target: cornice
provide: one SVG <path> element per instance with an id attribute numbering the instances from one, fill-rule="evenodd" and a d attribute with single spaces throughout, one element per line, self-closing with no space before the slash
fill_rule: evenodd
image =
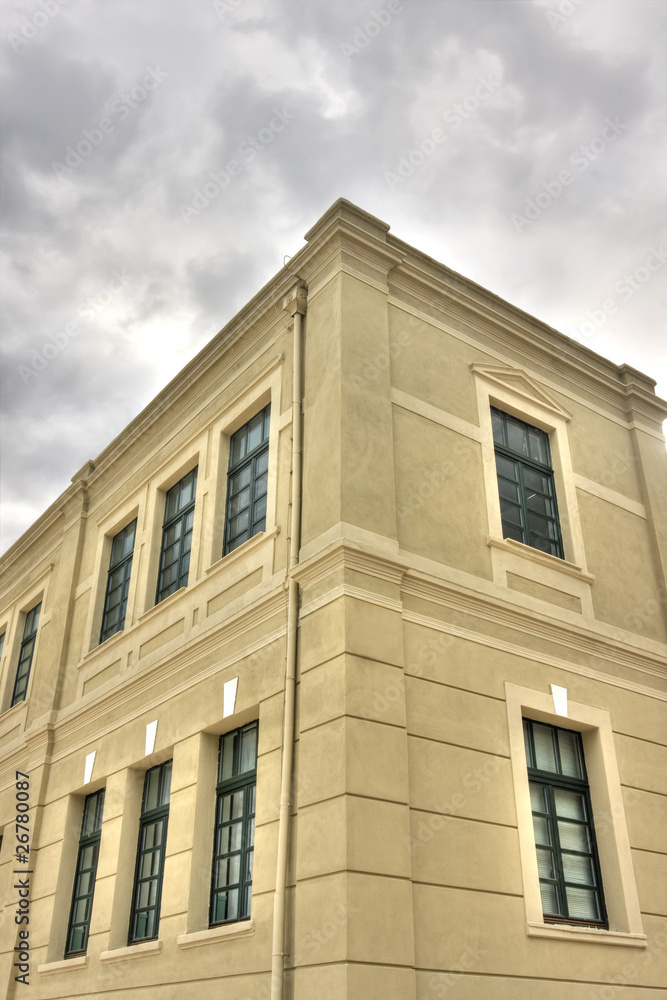
<path id="1" fill-rule="evenodd" d="M 404 620 L 472 642 L 505 652 L 517 657 L 537 661 L 541 664 L 589 678 L 596 681 L 661 701 L 667 702 L 667 692 L 598 670 L 539 651 L 500 639 L 494 636 L 476 632 L 413 612 L 404 612 Z"/>
<path id="2" fill-rule="evenodd" d="M 529 635 L 538 635 L 558 644 L 624 667 L 638 670 L 663 679 L 667 678 L 667 646 L 654 642 L 655 651 L 633 646 L 630 633 L 612 637 L 595 632 L 585 624 L 578 625 L 562 619 L 554 608 L 554 617 L 510 604 L 498 596 L 427 574 L 410 566 L 408 559 L 389 557 L 341 537 L 301 563 L 292 574 L 302 584 L 316 585 L 338 570 L 351 568 L 370 576 L 400 585 L 402 597 L 411 596 L 486 620 Z"/>
<path id="3" fill-rule="evenodd" d="M 392 272 L 390 297 L 401 291 L 419 299 L 449 317 L 454 317 L 471 327 L 471 313 L 476 317 L 478 329 L 503 347 L 520 351 L 522 355 L 569 380 L 580 388 L 602 398 L 627 413 L 634 407 L 644 416 L 658 424 L 667 416 L 667 403 L 651 391 L 655 381 L 631 368 L 628 375 L 628 366 L 618 366 L 532 316 L 412 248 L 391 237 L 387 241 L 399 251 L 404 250 L 406 259 Z"/>
<path id="4" fill-rule="evenodd" d="M 623 638 L 614 639 L 594 633 L 585 625 L 577 626 L 558 618 L 548 618 L 544 615 L 506 604 L 499 598 L 479 592 L 464 589 L 441 580 L 436 580 L 416 570 L 410 570 L 403 582 L 402 593 L 492 622 L 512 630 L 539 636 L 559 644 L 616 664 L 645 672 L 667 680 L 667 660 L 660 654 L 634 648 Z"/>

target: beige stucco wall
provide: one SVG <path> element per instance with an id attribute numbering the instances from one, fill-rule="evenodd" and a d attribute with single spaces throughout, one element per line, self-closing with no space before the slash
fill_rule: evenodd
<path id="1" fill-rule="evenodd" d="M 285 996 L 297 1000 L 430 1000 L 452 991 L 464 998 L 605 1000 L 610 982 L 623 1000 L 656 1000 L 667 977 L 667 855 L 665 851 L 667 734 L 665 644 L 665 452 L 649 381 L 593 355 L 389 236 L 385 225 L 341 202 L 315 226 L 292 266 L 310 288 L 304 329 L 303 482 L 297 706 L 288 887 Z M 0 626 L 7 623 L 0 730 L 0 822 L 6 838 L 0 856 L 0 978 L 10 997 L 149 996 L 268 998 L 281 764 L 291 446 L 291 320 L 279 307 L 294 279 L 284 274 L 280 287 L 266 288 L 101 456 L 78 473 L 71 488 L 2 561 Z M 507 691 L 526 690 L 548 720 L 568 726 L 551 708 L 551 684 L 561 686 L 583 719 L 604 719 L 606 742 L 596 743 L 596 724 L 582 721 L 590 754 L 611 931 L 575 935 L 534 926 L 530 908 L 536 889 L 522 803 L 522 771 Z M 252 922 L 206 933 L 217 735 L 259 718 L 258 807 Z M 569 541 L 565 562 L 500 538 L 488 415 L 489 399 L 552 429 L 559 511 Z M 159 944 L 125 950 L 142 771 L 173 756 L 174 766 Z M 272 404 L 268 530 L 222 559 L 228 436 L 270 400 Z M 83 797 L 102 785 L 107 791 L 90 942 L 86 961 L 61 964 Z M 199 463 L 192 564 L 187 587 L 153 608 L 164 490 Z M 12 887 L 14 771 L 30 771 L 32 796 L 31 987 L 12 984 L 16 894 Z M 137 515 L 138 525 L 126 630 L 97 646 L 111 535 Z M 21 617 L 42 595 L 43 611 L 27 701 L 6 710 L 20 639 Z M 239 678 L 234 713 L 223 716 L 224 684 Z M 146 725 L 158 720 L 156 749 L 145 754 Z M 85 758 L 96 751 L 92 780 L 84 786 Z"/>

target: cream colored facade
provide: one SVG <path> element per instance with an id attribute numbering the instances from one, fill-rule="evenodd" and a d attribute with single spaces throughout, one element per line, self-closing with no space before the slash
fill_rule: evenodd
<path id="1" fill-rule="evenodd" d="M 272 1000 L 480 1000 L 659 1000 L 667 982 L 667 456 L 660 425 L 667 412 L 647 376 L 597 356 L 388 234 L 388 225 L 341 200 L 308 232 L 306 245 L 103 453 L 73 476 L 72 485 L 2 558 L 0 630 L 5 632 L 0 713 L 1 994 L 8 997 Z M 523 716 L 582 732 L 609 929 L 543 920 L 521 721 Z M 208 929 L 218 735 L 259 719 L 256 834 L 251 919 Z M 490 405 L 549 433 L 564 559 L 502 537 Z M 174 759 L 158 938 L 127 946 L 144 771 Z M 271 402 L 266 529 L 222 558 L 230 435 Z M 106 788 L 90 936 L 85 956 L 63 959 L 84 797 Z M 198 465 L 191 561 L 187 586 L 155 605 L 165 492 Z M 111 539 L 136 516 L 137 529 L 124 630 L 99 644 Z M 29 925 L 18 925 L 15 803 L 17 770 L 30 775 Z M 26 699 L 10 706 L 26 614 L 43 602 Z M 284 956 L 272 957 L 280 834 L 287 849 Z M 289 606 L 298 586 L 295 723 L 289 716 Z M 18 930 L 29 930 L 29 987 L 15 980 Z M 293 378 L 294 339 L 303 349 L 302 390 Z M 294 761 L 290 800 L 281 802 L 281 772 Z M 291 435 L 303 412 L 302 451 Z"/>

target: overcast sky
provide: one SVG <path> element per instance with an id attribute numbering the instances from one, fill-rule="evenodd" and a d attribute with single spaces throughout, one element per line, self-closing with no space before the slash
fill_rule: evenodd
<path id="1" fill-rule="evenodd" d="M 3 548 L 12 543 L 66 487 L 75 471 L 99 452 L 303 244 L 303 235 L 338 196 L 346 197 L 391 225 L 392 233 L 617 363 L 627 362 L 657 380 L 659 394 L 667 397 L 665 181 L 667 6 L 662 0 L 389 0 L 320 2 L 309 0 L 58 0 L 8 2 L 1 33 L 4 135 L 2 173 L 3 340 L 2 505 Z"/>

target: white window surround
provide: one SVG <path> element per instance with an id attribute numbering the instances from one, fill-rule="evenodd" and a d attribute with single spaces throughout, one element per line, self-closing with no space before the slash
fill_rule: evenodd
<path id="1" fill-rule="evenodd" d="M 557 714 L 552 694 L 522 687 L 505 682 L 511 756 L 528 935 L 564 940 L 646 947 L 647 939 L 643 929 L 609 712 L 568 700 L 566 719 Z M 608 916 L 609 930 L 545 922 L 542 909 L 522 721 L 524 717 L 578 731 L 582 736 L 602 878 L 602 885 Z"/>
<path id="2" fill-rule="evenodd" d="M 40 643 L 43 626 L 49 623 L 51 616 L 50 608 L 47 612 L 44 607 L 47 601 L 49 575 L 44 576 L 17 603 L 7 619 L 2 660 L 5 669 L 0 676 L 0 715 L 26 706 L 30 697 L 35 673 L 34 669 Z M 28 682 L 24 699 L 13 706 L 10 705 L 23 638 L 25 617 L 38 603 L 42 605 Z"/>
<path id="3" fill-rule="evenodd" d="M 114 537 L 136 518 L 137 522 L 137 531 L 135 535 L 132 569 L 129 588 L 124 629 L 114 635 L 120 634 L 133 624 L 135 616 L 135 603 L 137 588 L 137 574 L 139 561 L 137 557 L 140 526 L 145 516 L 145 493 L 139 501 L 135 496 L 102 520 L 97 523 L 98 537 L 93 573 L 90 579 L 93 583 L 93 599 L 89 602 L 88 621 L 85 633 L 86 639 L 81 654 L 83 656 L 100 645 L 100 635 L 107 584 L 111 549 Z"/>
<path id="4" fill-rule="evenodd" d="M 494 581 L 499 586 L 508 587 L 507 574 L 512 573 L 547 587 L 566 593 L 580 600 L 583 616 L 594 618 L 590 586 L 594 578 L 588 571 L 577 501 L 575 476 L 573 471 L 567 428 L 571 416 L 546 389 L 531 375 L 519 368 L 473 364 L 471 368 L 475 379 L 477 393 L 485 487 Z M 559 519 L 565 559 L 561 559 L 510 539 L 503 538 L 491 416 L 491 407 L 495 407 L 545 431 L 549 438 Z"/>
<path id="5" fill-rule="evenodd" d="M 232 556 L 233 552 L 222 558 L 227 504 L 227 480 L 229 460 L 229 442 L 232 434 L 250 420 L 267 405 L 271 404 L 269 438 L 267 508 L 265 534 L 270 535 L 276 528 L 276 512 L 279 433 L 291 413 L 281 414 L 282 378 L 283 355 L 279 355 L 259 374 L 253 383 L 244 386 L 228 403 L 211 429 L 211 437 L 214 444 L 211 449 L 209 477 L 213 494 L 212 505 L 213 509 L 207 517 L 203 538 L 204 563 L 206 571 L 221 559 Z"/>

